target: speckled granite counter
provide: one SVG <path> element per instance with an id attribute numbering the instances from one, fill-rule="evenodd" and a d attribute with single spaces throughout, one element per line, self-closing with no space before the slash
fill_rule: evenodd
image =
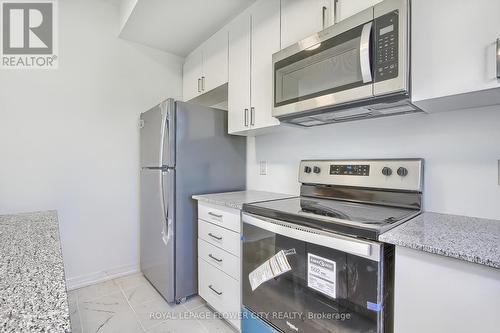
<path id="1" fill-rule="evenodd" d="M 250 203 L 262 201 L 274 200 L 288 198 L 296 196 L 294 195 L 283 194 L 261 191 L 239 191 L 237 192 L 231 192 L 211 194 L 198 195 L 194 195 L 192 198 L 199 201 L 219 205 L 225 206 L 238 209 L 242 209 L 242 205 L 245 203 Z"/>
<path id="2" fill-rule="evenodd" d="M 381 235 L 379 239 L 385 242 L 400 246 L 459 259 L 496 268 L 500 268 L 500 221 L 461 216 L 432 213 L 425 212 L 416 218 L 393 229 Z"/>
<path id="3" fill-rule="evenodd" d="M 0 215 L 0 332 L 70 332 L 69 312 L 59 234 L 57 215 L 54 211 L 11 215 Z"/>

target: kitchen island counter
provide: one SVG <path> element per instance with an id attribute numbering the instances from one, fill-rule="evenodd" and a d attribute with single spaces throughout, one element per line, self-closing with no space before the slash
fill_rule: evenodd
<path id="1" fill-rule="evenodd" d="M 71 332 L 62 253 L 61 250 L 57 215 L 56 211 L 47 211 L 12 215 L 0 215 L 0 332 Z"/>

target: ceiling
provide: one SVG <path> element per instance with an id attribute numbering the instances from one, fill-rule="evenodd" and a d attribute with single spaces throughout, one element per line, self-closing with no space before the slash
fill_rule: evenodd
<path id="1" fill-rule="evenodd" d="M 184 57 L 214 33 L 221 28 L 239 13 L 252 4 L 256 0 L 139 0 L 120 33 L 121 38 L 139 43 Z"/>

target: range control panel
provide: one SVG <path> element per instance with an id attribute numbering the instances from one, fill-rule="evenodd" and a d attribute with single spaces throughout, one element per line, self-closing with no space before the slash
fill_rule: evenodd
<path id="1" fill-rule="evenodd" d="M 399 44 L 398 37 L 399 33 L 398 24 L 398 11 L 394 11 L 375 19 L 375 63 L 374 69 L 375 81 L 378 82 L 398 77 L 398 56 Z"/>
<path id="2" fill-rule="evenodd" d="M 333 175 L 346 175 L 365 176 L 369 176 L 370 169 L 370 165 L 349 164 L 345 165 L 337 164 L 334 164 L 330 165 L 330 174 Z"/>
<path id="3" fill-rule="evenodd" d="M 423 171 L 423 159 L 402 159 L 398 160 L 394 159 L 382 160 L 359 160 L 355 161 L 343 160 L 305 160 L 300 162 L 299 177 L 300 183 L 310 184 L 333 185 L 388 189 L 415 191 L 422 191 Z"/>

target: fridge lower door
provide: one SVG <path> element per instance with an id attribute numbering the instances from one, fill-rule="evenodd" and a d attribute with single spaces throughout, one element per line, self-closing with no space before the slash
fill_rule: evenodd
<path id="1" fill-rule="evenodd" d="M 173 200 L 173 178 L 174 171 L 166 171 L 146 169 L 141 169 L 141 196 L 140 219 L 140 263 L 143 274 L 168 302 L 175 302 L 175 268 L 173 226 L 173 221 L 174 213 L 172 210 L 173 205 L 168 203 Z"/>

